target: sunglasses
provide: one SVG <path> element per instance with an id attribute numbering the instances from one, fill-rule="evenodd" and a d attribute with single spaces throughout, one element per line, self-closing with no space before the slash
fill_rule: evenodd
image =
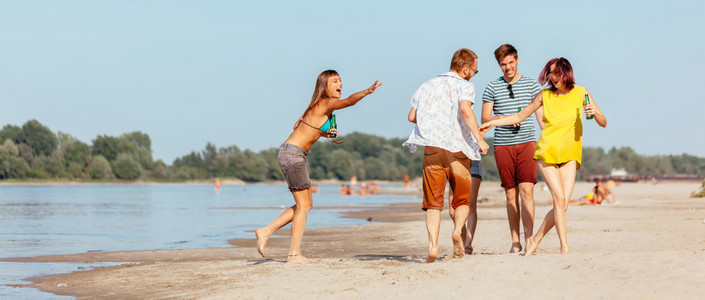
<path id="1" fill-rule="evenodd" d="M 508 84 L 507 88 L 509 92 L 509 97 L 512 99 L 516 98 L 515 97 L 514 92 L 513 94 L 512 84 Z"/>

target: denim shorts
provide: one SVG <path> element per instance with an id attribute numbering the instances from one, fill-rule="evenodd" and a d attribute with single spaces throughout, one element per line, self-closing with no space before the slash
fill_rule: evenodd
<path id="1" fill-rule="evenodd" d="M 285 143 L 280 146 L 278 157 L 278 162 L 286 180 L 290 191 L 299 191 L 309 189 L 311 185 L 310 179 L 306 164 L 306 159 L 308 152 L 302 148 L 288 143 Z"/>
<path id="2" fill-rule="evenodd" d="M 482 173 L 481 164 L 480 160 L 473 160 L 470 172 L 471 172 L 471 176 L 475 178 L 482 179 Z"/>

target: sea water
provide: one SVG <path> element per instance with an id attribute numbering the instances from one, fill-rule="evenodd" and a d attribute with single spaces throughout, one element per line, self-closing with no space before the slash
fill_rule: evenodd
<path id="1" fill-rule="evenodd" d="M 130 186 L 0 186 L 0 258 L 109 251 L 229 247 L 227 240 L 237 238 L 254 238 L 253 231 L 268 224 L 286 208 L 295 203 L 285 185 L 254 185 L 222 186 L 219 192 L 209 185 L 158 185 Z M 347 196 L 338 194 L 338 186 L 319 186 L 320 191 L 313 195 L 314 209 L 309 213 L 307 228 L 358 225 L 368 221 L 340 217 L 341 212 L 395 203 L 419 201 L 418 197 L 397 195 Z M 61 297 L 26 288 L 13 288 L 5 285 L 12 283 L 29 283 L 21 280 L 28 277 L 76 271 L 76 263 L 26 263 L 0 262 L 0 298 L 56 299 Z M 91 262 L 89 266 L 102 266 Z"/>

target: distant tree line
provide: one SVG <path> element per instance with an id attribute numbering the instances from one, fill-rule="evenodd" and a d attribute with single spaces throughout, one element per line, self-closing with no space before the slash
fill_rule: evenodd
<path id="1" fill-rule="evenodd" d="M 404 174 L 408 173 L 410 177 L 420 177 L 423 153 L 419 152 L 412 154 L 406 149 L 401 146 L 403 139 L 388 139 L 360 133 L 353 133 L 345 136 L 342 144 L 320 142 L 313 145 L 309 152 L 308 160 L 311 179 L 332 179 L 349 180 L 354 174 L 361 180 L 403 180 Z M 257 153 L 248 149 L 241 151 L 236 145 L 219 149 L 214 145 L 210 143 L 200 152 L 192 152 L 175 160 L 173 167 L 181 178 L 202 179 L 216 177 L 234 177 L 250 182 L 254 182 L 266 180 L 284 180 L 283 175 L 280 170 L 277 160 L 278 149 L 270 148 Z"/>
<path id="2" fill-rule="evenodd" d="M 89 145 L 66 133 L 55 133 L 34 119 L 21 126 L 7 125 L 0 131 L 0 179 L 129 180 L 181 181 L 186 180 L 202 180 L 216 177 L 240 179 L 247 182 L 257 182 L 271 180 L 284 180 L 277 162 L 278 148 L 271 148 L 257 152 L 233 146 L 218 148 L 209 142 L 201 152 L 194 151 L 178 158 L 169 166 L 161 160 L 153 161 L 150 136 L 138 131 L 117 136 L 99 135 Z M 361 180 L 402 180 L 406 173 L 412 178 L 420 177 L 422 172 L 423 147 L 413 154 L 401 145 L 405 139 L 399 138 L 388 139 L 361 133 L 353 133 L 345 136 L 342 144 L 318 142 L 310 149 L 308 160 L 311 179 L 334 179 L 347 180 L 354 175 Z M 608 174 L 614 169 L 623 169 L 632 174 L 664 175 L 669 174 L 705 174 L 705 159 L 686 154 L 646 156 L 637 154 L 630 147 L 612 148 L 606 152 L 603 148 L 584 147 L 581 167 L 578 171 L 578 177 L 583 180 L 594 174 Z M 491 146 L 489 153 L 482 157 L 483 180 L 498 180 L 498 174 Z M 488 144 L 493 145 L 493 139 L 487 138 Z"/>
<path id="3" fill-rule="evenodd" d="M 674 155 L 660 155 L 646 156 L 637 154 L 631 147 L 612 148 L 606 152 L 603 148 L 585 147 L 583 150 L 583 163 L 581 167 L 578 171 L 578 175 L 582 178 L 586 178 L 591 175 L 598 174 L 610 174 L 612 169 L 623 169 L 632 174 L 649 175 L 690 174 L 705 175 L 705 158 L 702 158 L 688 154 Z"/>
<path id="4" fill-rule="evenodd" d="M 138 131 L 124 134 L 118 137 L 104 135 L 95 137 L 91 146 L 66 133 L 60 132 L 55 134 L 47 127 L 35 120 L 30 120 L 20 127 L 13 125 L 5 125 L 0 133 L 0 179 L 35 179 L 104 180 L 123 179 L 127 180 L 146 179 L 153 179 L 157 180 L 170 179 L 169 167 L 161 160 L 154 161 L 151 154 L 151 141 L 148 135 Z"/>
<path id="5" fill-rule="evenodd" d="M 637 154 L 631 147 L 613 147 L 607 151 L 600 147 L 583 147 L 582 151 L 582 163 L 577 172 L 577 178 L 584 181 L 594 175 L 609 175 L 613 169 L 623 169 L 630 174 L 658 176 L 672 174 L 690 174 L 705 175 L 705 158 L 702 158 L 688 154 L 674 155 L 660 155 L 646 156 Z M 499 174 L 497 169 L 493 151 L 493 139 L 489 138 L 486 140 L 491 147 L 488 154 L 482 157 L 482 165 L 483 179 L 492 180 L 499 180 Z M 539 179 L 541 180 L 540 174 L 538 174 Z"/>

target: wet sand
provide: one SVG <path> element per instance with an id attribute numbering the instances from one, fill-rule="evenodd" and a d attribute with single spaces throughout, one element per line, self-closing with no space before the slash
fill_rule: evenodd
<path id="1" fill-rule="evenodd" d="M 289 299 L 315 298 L 334 299 L 365 298 L 369 299 L 486 298 L 569 298 L 573 299 L 614 298 L 673 298 L 696 299 L 705 294 L 705 218 L 705 198 L 688 198 L 701 184 L 666 183 L 662 184 L 626 183 L 613 188 L 620 205 L 570 207 L 567 213 L 570 254 L 562 257 L 555 230 L 551 231 L 542 242 L 534 257 L 508 253 L 511 245 L 502 191 L 497 182 L 484 182 L 480 192 L 479 219 L 473 254 L 457 259 L 452 258 L 451 223 L 444 209 L 441 229 L 439 259 L 433 264 L 424 264 L 428 245 L 423 213 L 419 204 L 396 204 L 370 211 L 351 212 L 343 216 L 373 220 L 370 224 L 360 226 L 307 229 L 303 243 L 303 254 L 320 262 L 314 265 L 294 265 L 285 263 L 289 245 L 288 230 L 283 229 L 268 242 L 267 259 L 262 259 L 256 251 L 254 238 L 228 241 L 235 247 L 204 249 L 105 252 L 5 259 L 1 261 L 52 262 L 77 262 L 89 267 L 96 262 L 126 262 L 120 265 L 35 278 L 26 286 L 61 295 L 71 295 L 80 298 L 160 299 L 166 298 L 205 299 Z M 546 212 L 550 209 L 548 191 L 537 190 L 535 229 L 539 226 Z M 591 184 L 582 182 L 576 185 L 573 199 L 590 192 Z"/>

